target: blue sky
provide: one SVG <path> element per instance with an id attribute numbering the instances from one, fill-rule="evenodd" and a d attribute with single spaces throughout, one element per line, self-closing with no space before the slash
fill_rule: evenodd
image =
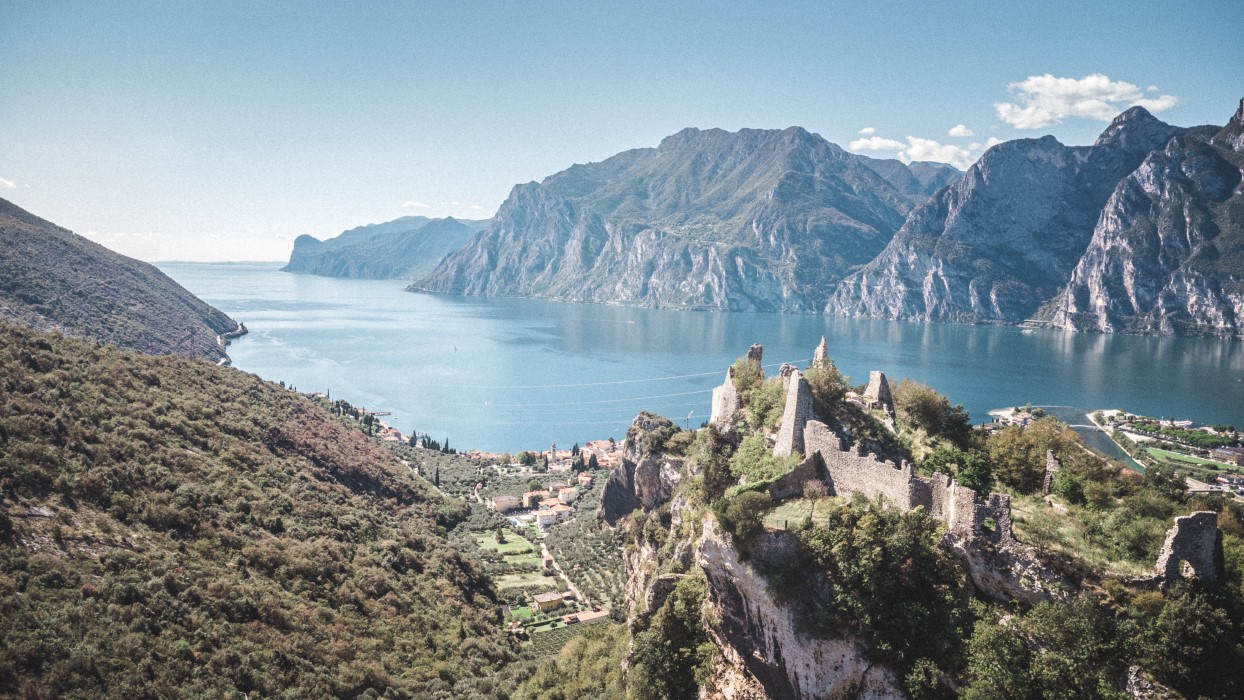
<path id="1" fill-rule="evenodd" d="M 282 259 L 301 232 L 325 238 L 349 227 L 410 214 L 488 218 L 514 185 L 630 148 L 650 146 L 683 127 L 774 128 L 799 125 L 869 156 L 970 161 L 992 140 L 1053 134 L 1067 144 L 1090 143 L 1107 124 L 1101 118 L 1141 99 L 1166 121 L 1182 125 L 1226 122 L 1244 95 L 1244 25 L 1237 2 L 977 3 L 760 3 L 454 2 L 442 3 L 24 2 L 0 2 L 0 196 L 122 252 L 145 259 Z"/>

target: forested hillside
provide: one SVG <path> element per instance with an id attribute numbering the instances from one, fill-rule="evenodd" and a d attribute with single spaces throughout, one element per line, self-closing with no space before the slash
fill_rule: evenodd
<path id="1" fill-rule="evenodd" d="M 357 697 L 370 690 L 391 697 L 492 697 L 490 674 L 514 652 L 500 630 L 491 586 L 476 563 L 447 546 L 443 532 L 465 514 L 463 505 L 446 500 L 387 451 L 299 395 L 240 371 L 176 357 L 157 357 L 0 324 L 0 620 L 0 696 L 37 698 L 158 697 Z"/>

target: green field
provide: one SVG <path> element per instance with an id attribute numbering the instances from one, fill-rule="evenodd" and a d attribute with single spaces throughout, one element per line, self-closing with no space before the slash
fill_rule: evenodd
<path id="1" fill-rule="evenodd" d="M 814 500 L 803 498 L 785 500 L 766 515 L 764 521 L 766 527 L 774 529 L 785 529 L 789 527 L 794 527 L 810 515 L 814 514 L 813 506 L 815 505 L 817 511 L 828 513 L 832 499 L 824 499 Z"/>
<path id="2" fill-rule="evenodd" d="M 497 587 L 501 589 L 533 585 L 538 585 L 547 584 L 550 590 L 557 588 L 560 584 L 560 581 L 554 577 L 549 576 L 547 577 L 538 572 L 527 572 L 523 573 L 506 574 L 501 576 L 496 579 Z"/>
<path id="3" fill-rule="evenodd" d="M 478 544 L 481 549 L 493 551 L 503 554 L 517 554 L 535 551 L 533 545 L 527 540 L 516 534 L 507 534 L 505 544 L 498 543 L 494 532 L 480 532 L 474 534 Z M 539 563 L 538 555 L 535 560 Z"/>
<path id="4" fill-rule="evenodd" d="M 506 554 L 504 558 L 506 562 L 514 566 L 519 566 L 530 565 L 540 567 L 542 562 L 541 556 L 533 551 L 522 553 Z"/>
<path id="5" fill-rule="evenodd" d="M 1150 447 L 1145 450 L 1150 454 L 1156 457 L 1161 457 L 1176 461 L 1199 465 L 1213 465 L 1223 470 L 1234 471 L 1239 468 L 1234 465 L 1197 457 L 1157 448 Z"/>
<path id="6" fill-rule="evenodd" d="M 564 645 L 576 636 L 582 634 L 583 630 L 590 626 L 608 618 L 606 618 L 565 626 L 561 626 L 555 629 L 546 629 L 533 633 L 529 627 L 530 640 L 528 645 L 532 652 L 539 656 L 546 656 L 558 653 Z"/>
<path id="7" fill-rule="evenodd" d="M 507 621 L 512 620 L 529 620 L 534 616 L 531 610 L 528 606 L 510 607 L 510 615 Z"/>

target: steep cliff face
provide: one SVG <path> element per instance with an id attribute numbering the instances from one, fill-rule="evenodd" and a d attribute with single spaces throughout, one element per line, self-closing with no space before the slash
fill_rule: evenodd
<path id="1" fill-rule="evenodd" d="M 679 482 L 683 460 L 649 449 L 648 436 L 675 426 L 668 419 L 641 413 L 628 429 L 622 465 L 611 472 L 602 492 L 600 518 L 610 526 L 616 525 L 620 519 L 637 509 L 649 511 L 670 500 Z"/>
<path id="2" fill-rule="evenodd" d="M 857 698 L 875 700 L 907 697 L 896 674 L 890 668 L 868 661 L 863 645 L 848 635 L 832 639 L 813 637 L 800 632 L 801 625 L 790 607 L 780 605 L 769 596 L 767 582 L 742 561 L 728 533 L 723 533 L 710 515 L 703 521 L 703 535 L 696 546 L 696 559 L 708 581 L 709 636 L 717 650 L 717 661 L 706 697 L 727 700 L 758 698 L 789 698 L 797 700 L 820 698 Z M 770 533 L 760 550 L 776 550 L 788 545 L 786 533 Z"/>
<path id="3" fill-rule="evenodd" d="M 482 221 L 459 220 L 451 218 L 439 219 L 411 216 L 385 223 L 365 226 L 346 231 L 336 237 L 323 241 L 304 235 L 296 238 L 289 262 L 282 271 L 333 277 L 368 279 L 413 279 L 428 273 L 448 254 L 459 249 L 488 222 Z"/>
<path id="4" fill-rule="evenodd" d="M 199 299 L 151 265 L 114 252 L 25 211 L 10 202 L 0 199 L 0 321 L 96 340 L 152 354 L 174 354 L 217 361 L 227 357 L 218 337 L 245 331 L 235 320 Z"/>
<path id="5" fill-rule="evenodd" d="M 824 309 L 833 314 L 881 318 L 967 322 L 1017 322 L 1026 319 L 1061 289 L 1089 244 L 1097 217 L 1117 183 L 1139 165 L 1146 155 L 1182 130 L 1163 123 L 1138 106 L 1120 115 L 1091 147 L 1066 147 L 1052 137 L 1011 141 L 993 147 L 960 179 L 911 213 L 905 224 L 877 258 L 845 280 Z"/>
<path id="6" fill-rule="evenodd" d="M 664 465 L 665 471 L 649 470 L 651 484 L 636 490 L 634 477 L 608 481 L 601 515 L 613 525 L 637 511 L 662 519 L 659 530 L 670 533 L 665 541 L 654 541 L 640 534 L 624 551 L 627 580 L 625 592 L 631 632 L 644 630 L 650 617 L 665 604 L 678 582 L 692 570 L 703 571 L 707 585 L 702 620 L 715 654 L 712 671 L 702 690 L 702 697 L 717 700 L 758 700 L 762 698 L 864 698 L 875 700 L 906 697 L 896 674 L 888 667 L 868 661 L 864 645 L 849 635 L 821 639 L 805 633 L 795 611 L 772 598 L 767 581 L 744 561 L 730 534 L 722 530 L 715 517 L 674 491 L 677 481 L 669 481 L 673 460 L 663 454 L 644 450 L 645 438 L 665 427 L 659 420 L 639 416 L 628 435 L 627 464 Z M 794 544 L 788 533 L 765 533 L 765 542 L 751 548 L 755 552 L 767 552 L 776 557 Z"/>
<path id="7" fill-rule="evenodd" d="M 1067 285 L 1044 312 L 1057 328 L 1094 331 L 1244 337 L 1244 189 L 1240 188 L 1244 158 L 1244 100 L 1239 110 L 1225 128 L 1202 127 L 1190 130 L 1149 155 L 1137 169 L 1117 185 L 1098 220 L 1087 250 L 1073 271 Z"/>
<path id="8" fill-rule="evenodd" d="M 454 294 L 527 296 L 576 301 L 741 310 L 818 311 L 842 277 L 880 252 L 911 209 L 913 198 L 901 192 L 860 158 L 798 127 L 781 131 L 745 130 L 734 133 L 688 129 L 664 139 L 658 148 L 628 151 L 599 163 L 575 166 L 541 182 L 516 186 L 490 227 L 410 289 Z"/>

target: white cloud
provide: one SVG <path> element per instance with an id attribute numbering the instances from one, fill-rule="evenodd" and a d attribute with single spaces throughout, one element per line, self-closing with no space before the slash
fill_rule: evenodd
<path id="1" fill-rule="evenodd" d="M 14 189 L 18 186 L 14 181 L 3 178 L 0 178 L 0 189 Z"/>
<path id="2" fill-rule="evenodd" d="M 969 150 L 982 152 L 998 144 L 1003 143 L 1002 139 L 995 137 L 991 137 L 984 142 L 985 143 L 974 142 L 969 145 Z"/>
<path id="3" fill-rule="evenodd" d="M 984 149 L 1001 141 L 991 138 L 986 144 L 974 143 L 968 148 L 950 144 L 943 144 L 935 140 L 912 136 L 907 136 L 905 142 L 878 136 L 873 136 L 865 139 L 858 139 L 850 142 L 847 147 L 853 151 L 896 151 L 895 157 L 906 164 L 915 161 L 932 161 L 951 164 L 961 169 L 966 169 L 972 165 Z"/>
<path id="4" fill-rule="evenodd" d="M 1152 99 L 1143 98 L 1143 93 L 1136 85 L 1121 81 L 1114 81 L 1104 74 L 1096 73 L 1080 79 L 1056 77 L 1048 73 L 1040 76 L 1030 76 L 1022 81 L 1010 84 L 1009 88 L 1018 95 L 1017 103 L 1001 102 L 995 104 L 997 115 L 1001 120 L 1019 129 L 1034 129 L 1061 123 L 1065 117 L 1079 117 L 1108 121 L 1127 108 L 1138 105 L 1156 113 L 1174 106 L 1179 102 L 1175 96 L 1159 95 Z"/>
<path id="5" fill-rule="evenodd" d="M 473 204 L 469 206 L 469 209 L 474 210 L 483 210 L 483 207 L 479 205 Z"/>
<path id="6" fill-rule="evenodd" d="M 861 129 L 857 132 L 861 135 L 873 135 L 876 131 L 875 127 L 865 127 Z"/>
<path id="7" fill-rule="evenodd" d="M 877 136 L 873 136 L 865 139 L 859 139 L 852 141 L 848 144 L 848 148 L 852 150 L 896 150 L 904 148 L 906 144 L 902 142 Z"/>
<path id="8" fill-rule="evenodd" d="M 410 200 L 404 201 L 402 206 L 406 208 L 427 208 L 430 206 L 424 203 Z"/>
<path id="9" fill-rule="evenodd" d="M 974 135 L 973 131 L 963 124 L 959 124 L 948 130 L 948 135 L 956 137 L 970 137 Z"/>
<path id="10" fill-rule="evenodd" d="M 952 144 L 943 144 L 931 139 L 907 136 L 908 145 L 898 153 L 898 158 L 904 162 L 919 161 L 932 161 L 951 164 L 961 169 L 966 169 L 974 163 L 977 157 L 972 151 Z"/>

